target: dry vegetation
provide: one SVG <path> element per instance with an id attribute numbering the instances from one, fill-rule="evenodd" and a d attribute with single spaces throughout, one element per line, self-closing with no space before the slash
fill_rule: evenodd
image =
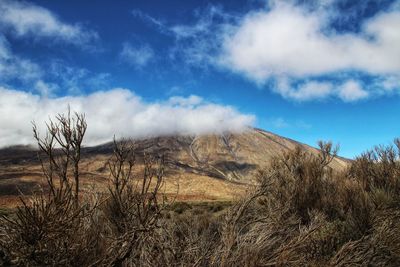
<path id="1" fill-rule="evenodd" d="M 164 192 L 164 158 L 145 156 L 144 170 L 140 176 L 134 173 L 135 157 L 130 143 L 125 141 L 115 142 L 115 151 L 108 164 L 110 175 L 108 192 L 99 192 L 93 189 L 91 193 L 79 194 L 79 170 L 81 142 L 86 129 L 85 117 L 76 114 L 72 116 L 58 116 L 56 122 L 49 124 L 47 136 L 42 138 L 34 131 L 41 151 L 42 168 L 48 185 L 28 199 L 21 197 L 21 205 L 14 214 L 2 215 L 0 227 L 0 263 L 6 266 L 400 266 L 400 141 L 396 140 L 393 146 L 379 146 L 357 158 L 346 171 L 338 172 L 328 167 L 338 151 L 329 143 L 320 143 L 320 153 L 316 156 L 298 148 L 274 159 L 269 167 L 259 172 L 257 185 L 250 189 L 246 196 L 232 203 L 200 204 L 179 203 L 167 198 Z"/>

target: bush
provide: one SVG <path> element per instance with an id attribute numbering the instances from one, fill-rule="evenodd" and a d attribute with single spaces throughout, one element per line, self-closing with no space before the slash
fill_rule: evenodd
<path id="1" fill-rule="evenodd" d="M 329 166 L 338 151 L 331 143 L 319 143 L 319 154 L 313 154 L 303 151 L 300 147 L 273 159 L 270 167 L 260 171 L 257 185 L 250 187 L 246 196 L 232 203 L 169 203 L 162 192 L 164 181 L 164 160 L 162 156 L 152 157 L 145 155 L 142 175 L 138 177 L 134 172 L 135 160 L 132 143 L 126 141 L 114 142 L 114 155 L 109 159 L 110 182 L 107 192 L 91 192 L 80 194 L 79 180 L 80 145 L 86 129 L 84 116 L 76 114 L 72 119 L 69 112 L 67 116 L 59 115 L 56 123 L 50 122 L 47 136 L 42 140 L 34 127 L 34 133 L 41 152 L 41 160 L 47 187 L 36 193 L 27 201 L 21 198 L 21 205 L 12 216 L 2 216 L 0 227 L 0 264 L 19 266 L 361 266 L 400 266 L 400 143 L 397 139 L 394 146 L 380 146 L 361 155 L 344 172 L 336 172 Z"/>

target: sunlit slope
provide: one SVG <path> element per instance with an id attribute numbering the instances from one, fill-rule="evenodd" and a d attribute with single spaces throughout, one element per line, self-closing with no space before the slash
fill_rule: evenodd
<path id="1" fill-rule="evenodd" d="M 194 136 L 171 136 L 152 138 L 134 141 L 134 146 L 137 157 L 137 165 L 135 169 L 140 177 L 143 153 L 155 155 L 164 155 L 166 160 L 166 192 L 171 195 L 178 193 L 179 199 L 192 201 L 213 200 L 229 200 L 243 193 L 249 184 L 254 183 L 257 171 L 267 167 L 272 157 L 299 146 L 312 153 L 318 153 L 317 149 L 277 135 L 259 129 L 251 128 L 244 132 Z M 46 185 L 41 175 L 41 170 L 36 151 L 25 147 L 15 147 L 0 150 L 0 205 L 8 205 L 15 202 L 20 191 L 27 194 L 38 184 Z M 89 190 L 93 184 L 99 189 L 105 189 L 107 185 L 108 174 L 107 161 L 113 151 L 112 143 L 85 148 L 83 152 L 81 165 L 84 190 Z M 346 167 L 348 160 L 341 158 L 337 158 L 330 164 L 333 169 L 340 170 Z"/>

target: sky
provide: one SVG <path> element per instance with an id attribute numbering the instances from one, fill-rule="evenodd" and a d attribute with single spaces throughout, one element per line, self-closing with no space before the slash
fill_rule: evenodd
<path id="1" fill-rule="evenodd" d="M 387 144 L 400 135 L 400 0 L 352 0 L 276 1 L 272 0 L 222 1 L 189 0 L 183 1 L 48 1 L 40 0 L 34 1 L 0 0 L 0 147 L 22 144 L 33 144 L 31 121 L 36 121 L 42 133 L 46 132 L 43 123 L 58 113 L 66 112 L 69 105 L 73 111 L 85 113 L 88 125 L 85 145 L 97 145 L 111 140 L 113 136 L 138 138 L 174 134 L 222 133 L 226 131 L 240 132 L 251 125 L 314 146 L 319 139 L 341 145 L 339 155 L 352 158 L 377 144 Z"/>

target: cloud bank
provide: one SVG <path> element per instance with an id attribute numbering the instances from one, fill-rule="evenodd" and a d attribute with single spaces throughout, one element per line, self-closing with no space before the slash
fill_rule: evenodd
<path id="1" fill-rule="evenodd" d="M 34 144 L 32 136 L 31 121 L 36 121 L 39 127 L 40 132 L 45 133 L 44 121 L 58 113 L 65 113 L 69 104 L 72 110 L 86 114 L 88 129 L 84 145 L 93 145 L 103 143 L 111 140 L 114 134 L 118 137 L 127 137 L 138 138 L 177 134 L 184 135 L 188 134 L 193 135 L 211 133 L 221 133 L 225 131 L 242 131 L 254 123 L 255 117 L 252 115 L 240 113 L 232 107 L 210 103 L 197 96 L 183 97 L 172 97 L 165 101 L 148 103 L 127 89 L 118 88 L 107 91 L 101 91 L 85 96 L 73 96 L 53 98 L 47 98 L 37 95 L 8 88 L 0 87 L 0 126 L 0 147 L 21 144 Z"/>

